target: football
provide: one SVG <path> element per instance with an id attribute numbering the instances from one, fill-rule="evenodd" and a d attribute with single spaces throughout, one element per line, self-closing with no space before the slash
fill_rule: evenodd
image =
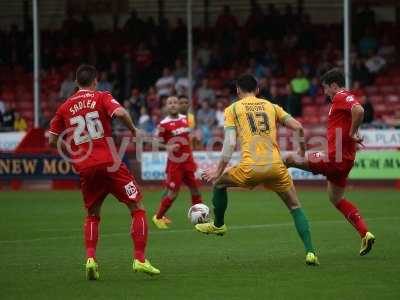
<path id="1" fill-rule="evenodd" d="M 204 223 L 208 221 L 209 221 L 209 216 L 210 210 L 208 206 L 204 204 L 200 203 L 196 204 L 191 207 L 190 208 L 188 212 L 188 218 L 191 223 L 195 225 L 195 224 Z"/>

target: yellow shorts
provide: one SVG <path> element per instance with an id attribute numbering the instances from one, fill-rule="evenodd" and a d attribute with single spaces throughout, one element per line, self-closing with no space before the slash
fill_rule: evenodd
<path id="1" fill-rule="evenodd" d="M 287 168 L 281 163 L 276 163 L 262 166 L 240 163 L 227 171 L 227 173 L 232 181 L 241 187 L 251 189 L 260 184 L 263 184 L 265 188 L 269 189 L 275 192 L 286 192 L 292 187 L 293 183 L 292 179 L 288 172 Z"/>

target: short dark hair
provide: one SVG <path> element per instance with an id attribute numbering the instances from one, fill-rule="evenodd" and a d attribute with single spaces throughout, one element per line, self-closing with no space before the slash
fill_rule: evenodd
<path id="1" fill-rule="evenodd" d="M 329 85 L 335 83 L 340 87 L 344 87 L 345 85 L 345 78 L 343 72 L 339 69 L 335 68 L 326 72 L 321 78 L 321 83 L 323 83 Z"/>
<path id="2" fill-rule="evenodd" d="M 237 79 L 236 86 L 242 90 L 244 92 L 255 92 L 257 88 L 258 84 L 256 79 L 252 75 L 246 74 L 247 75 L 243 75 Z"/>
<path id="3" fill-rule="evenodd" d="M 91 85 L 96 78 L 97 76 L 97 71 L 95 67 L 91 65 L 88 65 L 84 64 L 79 66 L 76 72 L 76 79 L 79 86 L 83 87 L 87 87 Z"/>
<path id="4" fill-rule="evenodd" d="M 181 94 L 182 95 L 178 95 L 178 100 L 183 99 L 187 99 L 188 101 L 188 96 Z"/>

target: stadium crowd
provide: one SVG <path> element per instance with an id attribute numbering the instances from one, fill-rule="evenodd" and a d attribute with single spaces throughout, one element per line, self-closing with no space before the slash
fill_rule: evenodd
<path id="1" fill-rule="evenodd" d="M 199 139 L 206 143 L 208 138 L 223 126 L 223 109 L 235 99 L 234 79 L 239 75 L 246 72 L 255 75 L 259 82 L 261 96 L 279 104 L 290 113 L 310 126 L 319 125 L 326 120 L 327 110 L 326 99 L 319 86 L 319 76 L 333 66 L 343 67 L 342 38 L 342 27 L 338 25 L 320 25 L 312 24 L 309 16 L 299 7 L 294 8 L 289 5 L 281 12 L 273 4 L 265 8 L 254 5 L 246 21 L 242 25 L 228 7 L 224 7 L 214 25 L 194 29 L 193 100 L 192 110 L 195 115 Z M 73 72 L 77 65 L 85 62 L 95 65 L 100 70 L 98 89 L 111 92 L 130 111 L 135 122 L 150 134 L 163 116 L 163 108 L 166 98 L 171 95 L 187 95 L 190 83 L 187 77 L 186 54 L 187 29 L 183 20 L 179 18 L 174 21 L 163 18 L 157 23 L 152 17 L 142 20 L 136 11 L 132 11 L 126 23 L 109 31 L 97 30 L 89 15 L 83 15 L 80 19 L 68 14 L 60 29 L 49 29 L 41 32 L 41 123 L 45 127 L 59 103 L 69 97 L 76 89 Z M 383 127 L 399 125 L 399 114 L 400 94 L 399 60 L 395 53 L 399 48 L 400 24 L 377 23 L 373 11 L 367 6 L 353 8 L 352 63 L 353 89 L 357 91 L 366 111 L 365 123 Z M 33 120 L 32 91 L 32 42 L 31 27 L 28 22 L 23 32 L 14 24 L 9 31 L 0 31 L 0 56 L 0 120 L 2 129 L 25 130 Z M 391 100 L 392 108 L 384 104 Z"/>

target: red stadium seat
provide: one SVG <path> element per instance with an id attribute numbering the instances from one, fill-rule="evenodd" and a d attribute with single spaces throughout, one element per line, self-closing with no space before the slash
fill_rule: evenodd
<path id="1" fill-rule="evenodd" d="M 377 94 L 378 92 L 378 87 L 376 86 L 368 86 L 366 87 L 365 88 L 365 92 L 370 95 L 371 94 Z"/>
<path id="2" fill-rule="evenodd" d="M 322 96 L 317 96 L 315 99 L 316 103 L 319 104 L 323 104 L 327 103 L 326 96 L 324 95 L 320 95 Z"/>
<path id="3" fill-rule="evenodd" d="M 302 99 L 302 103 L 303 105 L 312 104 L 313 102 L 313 98 L 309 96 L 303 96 Z"/>
<path id="4" fill-rule="evenodd" d="M 396 87 L 391 85 L 383 85 L 385 86 L 381 86 L 380 85 L 379 90 L 382 94 L 386 94 L 393 93 L 396 91 Z"/>
<path id="5" fill-rule="evenodd" d="M 369 99 L 372 103 L 376 104 L 378 103 L 382 103 L 384 101 L 384 97 L 381 95 L 373 95 L 369 97 Z"/>
<path id="6" fill-rule="evenodd" d="M 319 114 L 319 108 L 318 106 L 308 105 L 303 107 L 303 116 L 306 120 L 307 119 L 310 117 L 315 116 Z"/>
<path id="7" fill-rule="evenodd" d="M 389 94 L 391 95 L 386 96 L 386 100 L 389 102 L 400 102 L 400 96 L 396 94 Z"/>
<path id="8" fill-rule="evenodd" d="M 380 76 L 375 79 L 375 84 L 378 85 L 388 85 L 392 84 L 392 80 L 391 77 L 387 76 Z"/>

